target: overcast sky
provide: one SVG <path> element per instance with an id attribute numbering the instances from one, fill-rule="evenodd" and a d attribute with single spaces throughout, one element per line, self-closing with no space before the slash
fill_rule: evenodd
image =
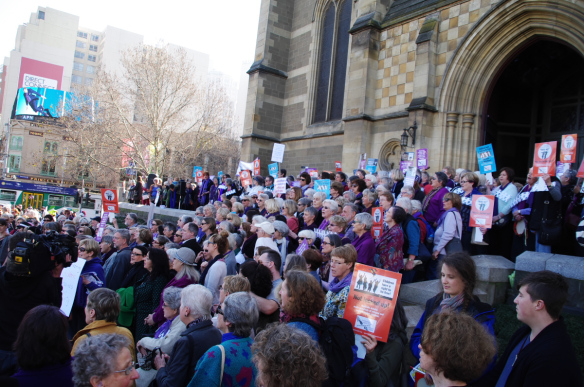
<path id="1" fill-rule="evenodd" d="M 206 53 L 210 55 L 210 68 L 229 74 L 238 83 L 242 62 L 253 61 L 257 34 L 260 4 L 261 0 L 192 0 L 188 1 L 116 0 L 77 1 L 69 0 L 47 0 L 43 3 L 30 0 L 0 0 L 0 64 L 13 48 L 18 25 L 28 22 L 32 13 L 37 11 L 38 6 L 49 7 L 79 16 L 80 26 L 101 31 L 108 25 L 144 35 L 146 43 L 154 44 L 162 41 L 175 44 Z"/>

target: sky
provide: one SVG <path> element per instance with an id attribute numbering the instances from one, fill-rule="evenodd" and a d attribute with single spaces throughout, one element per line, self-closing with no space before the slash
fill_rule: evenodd
<path id="1" fill-rule="evenodd" d="M 205 53 L 210 54 L 210 70 L 217 70 L 232 76 L 237 83 L 242 72 L 242 62 L 253 62 L 256 41 L 261 0 L 229 0 L 215 1 L 203 0 L 177 1 L 127 0 L 99 0 L 95 1 L 47 0 L 43 3 L 27 0 L 0 0 L 0 64 L 13 48 L 18 26 L 29 21 L 31 13 L 36 12 L 39 6 L 52 8 L 79 16 L 80 26 L 101 31 L 108 25 L 143 35 L 147 44 L 171 43 Z"/>

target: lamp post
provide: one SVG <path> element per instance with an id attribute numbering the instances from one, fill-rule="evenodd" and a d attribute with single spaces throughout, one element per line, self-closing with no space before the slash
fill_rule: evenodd
<path id="1" fill-rule="evenodd" d="M 416 136 L 417 127 L 417 123 L 415 121 L 414 124 L 408 128 L 404 128 L 401 136 L 400 143 L 402 150 L 405 150 L 406 147 L 408 147 L 409 137 L 413 138 L 412 139 L 412 146 L 415 146 Z"/>

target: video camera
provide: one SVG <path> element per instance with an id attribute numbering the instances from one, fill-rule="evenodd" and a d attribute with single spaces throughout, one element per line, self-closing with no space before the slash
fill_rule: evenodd
<path id="1" fill-rule="evenodd" d="M 19 242 L 14 250 L 8 255 L 7 272 L 14 275 L 32 277 L 54 269 L 57 265 L 61 264 L 65 267 L 69 267 L 71 263 L 77 261 L 77 244 L 75 238 L 67 234 L 60 234 L 55 231 L 50 231 L 43 235 L 33 234 L 27 235 L 25 239 Z M 67 261 L 67 255 L 70 255 L 70 261 Z"/>

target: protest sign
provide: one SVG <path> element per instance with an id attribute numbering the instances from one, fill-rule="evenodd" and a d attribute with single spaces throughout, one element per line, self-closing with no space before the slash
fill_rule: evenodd
<path id="1" fill-rule="evenodd" d="M 201 171 L 202 173 L 202 167 L 198 166 L 194 166 L 193 171 L 193 177 L 196 177 L 197 175 L 197 171 Z"/>
<path id="2" fill-rule="evenodd" d="M 306 170 L 305 171 L 309 173 L 309 175 L 313 178 L 318 178 L 318 170 L 315 168 L 306 168 Z"/>
<path id="3" fill-rule="evenodd" d="M 354 270 L 349 293 L 343 318 L 349 321 L 353 325 L 355 334 L 373 334 L 379 342 L 387 342 L 388 337 L 402 278 L 401 274 L 357 263 Z"/>
<path id="4" fill-rule="evenodd" d="M 243 170 L 245 171 L 241 171 L 240 176 L 242 187 L 246 188 L 250 185 L 252 184 L 251 173 L 251 171 L 247 170 Z"/>
<path id="5" fill-rule="evenodd" d="M 423 148 L 425 149 L 419 149 L 416 151 L 417 155 L 417 168 L 421 170 L 427 169 L 428 167 L 428 155 L 427 148 Z"/>
<path id="6" fill-rule="evenodd" d="M 102 208 L 107 212 L 119 213 L 119 209 L 117 195 L 117 189 L 101 189 L 102 199 Z"/>
<path id="7" fill-rule="evenodd" d="M 577 138 L 577 134 L 569 134 L 567 135 L 563 135 L 562 138 L 561 147 L 560 162 L 565 163 L 576 163 L 576 152 Z"/>
<path id="8" fill-rule="evenodd" d="M 472 200 L 470 218 L 469 227 L 484 227 L 490 229 L 492 226 L 492 221 L 494 206 L 494 196 L 490 195 L 473 195 Z"/>
<path id="9" fill-rule="evenodd" d="M 577 174 L 577 177 L 584 177 L 584 158 L 583 160 Z"/>
<path id="10" fill-rule="evenodd" d="M 271 161 L 279 163 L 282 163 L 285 149 L 285 145 L 283 144 L 279 144 L 275 143 L 273 146 L 273 150 L 272 154 Z"/>
<path id="11" fill-rule="evenodd" d="M 104 212 L 101 218 L 101 219 L 97 233 L 95 239 L 98 243 L 101 242 L 102 237 L 106 226 L 109 214 L 109 212 Z"/>
<path id="12" fill-rule="evenodd" d="M 238 165 L 238 169 L 237 170 L 236 175 L 239 175 L 241 171 L 246 170 L 253 170 L 253 162 L 249 162 L 249 163 L 241 161 L 240 161 Z"/>
<path id="13" fill-rule="evenodd" d="M 548 174 L 552 177 L 555 173 L 557 145 L 557 141 L 552 141 L 550 142 L 536 143 L 535 147 L 533 169 L 534 169 L 533 174 L 534 177 L 538 177 Z"/>
<path id="14" fill-rule="evenodd" d="M 73 262 L 71 266 L 63 269 L 61 273 L 62 283 L 62 303 L 60 309 L 62 313 L 68 317 L 71 311 L 75 297 L 81 272 L 86 262 L 83 258 L 78 258 L 77 262 Z"/>
<path id="15" fill-rule="evenodd" d="M 561 161 L 557 161 L 559 162 L 556 162 L 556 172 L 555 174 L 557 178 L 560 178 L 563 174 L 566 171 L 570 169 L 570 163 L 562 163 Z"/>
<path id="16" fill-rule="evenodd" d="M 407 173 L 407 169 L 415 164 L 414 163 L 413 161 L 401 161 L 400 164 L 400 170 L 405 174 Z"/>
<path id="17" fill-rule="evenodd" d="M 323 179 L 321 180 L 315 180 L 315 182 L 314 189 L 318 192 L 322 192 L 326 193 L 327 197 L 327 199 L 330 198 L 330 188 L 331 180 L 329 179 Z"/>
<path id="18" fill-rule="evenodd" d="M 223 171 L 219 171 L 218 174 L 218 178 L 220 182 L 223 176 Z"/>
<path id="19" fill-rule="evenodd" d="M 416 168 L 413 166 L 411 166 L 406 169 L 405 175 L 406 174 L 404 181 L 404 186 L 411 186 L 413 187 L 415 183 L 416 172 Z"/>
<path id="20" fill-rule="evenodd" d="M 269 175 L 273 177 L 273 178 L 277 178 L 279 169 L 279 167 L 278 163 L 268 164 L 269 171 Z"/>
<path id="21" fill-rule="evenodd" d="M 376 171 L 376 170 L 378 163 L 378 159 L 374 158 L 370 158 L 367 160 L 367 164 L 366 169 L 370 174 L 374 174 Z"/>
<path id="22" fill-rule="evenodd" d="M 203 174 L 202 170 L 197 170 L 196 173 L 196 181 L 198 185 L 201 185 L 203 180 Z"/>
<path id="23" fill-rule="evenodd" d="M 373 225 L 371 229 L 371 231 L 373 238 L 377 238 L 381 236 L 383 231 L 383 221 L 384 223 L 383 208 L 381 207 L 374 207 L 371 212 L 373 219 Z"/>
<path id="24" fill-rule="evenodd" d="M 335 171 L 338 172 L 342 172 L 342 163 L 339 161 L 335 161 Z"/>
<path id="25" fill-rule="evenodd" d="M 366 157 L 366 153 L 362 160 L 360 160 L 359 165 L 359 169 L 365 169 L 366 167 L 367 162 Z"/>
<path id="26" fill-rule="evenodd" d="M 297 249 L 295 254 L 302 255 L 303 252 L 309 249 L 309 247 L 306 239 L 304 239 Z"/>
<path id="27" fill-rule="evenodd" d="M 482 146 L 476 148 L 480 172 L 482 174 L 492 173 L 496 171 L 496 166 L 493 148 L 491 143 L 486 145 Z"/>
<path id="28" fill-rule="evenodd" d="M 258 158 L 254 160 L 254 167 L 253 172 L 254 176 L 260 175 L 260 159 Z"/>
<path id="29" fill-rule="evenodd" d="M 285 194 L 286 192 L 286 178 L 278 178 L 274 180 L 274 189 L 273 193 L 276 194 Z"/>

